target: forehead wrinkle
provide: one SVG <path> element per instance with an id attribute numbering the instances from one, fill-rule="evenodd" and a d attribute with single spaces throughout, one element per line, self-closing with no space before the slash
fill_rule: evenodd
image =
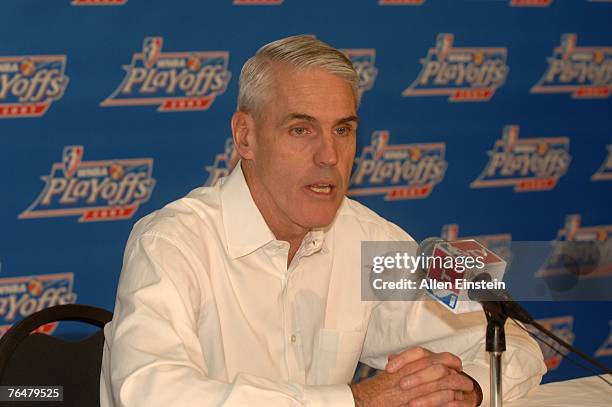
<path id="1" fill-rule="evenodd" d="M 288 113 L 290 114 L 286 115 L 282 121 L 282 125 L 290 121 L 295 120 L 304 120 L 313 123 L 318 122 L 318 120 L 314 117 L 310 115 L 303 113 Z"/>
<path id="2" fill-rule="evenodd" d="M 317 124 L 322 124 L 320 119 L 303 111 L 302 107 L 310 108 L 312 102 L 320 92 L 320 97 L 324 97 L 326 88 L 317 83 L 313 84 L 309 84 L 301 81 L 296 81 L 294 76 L 298 74 L 305 74 L 321 72 L 337 77 L 338 80 L 344 81 L 342 78 L 320 69 L 314 68 L 297 68 L 287 64 L 275 62 L 271 64 L 272 72 L 266 109 L 273 105 L 279 105 L 284 107 L 288 113 L 283 116 L 277 117 L 283 114 L 277 108 L 275 113 L 278 125 L 284 125 L 291 120 L 304 120 L 310 123 Z M 349 110 L 347 116 L 333 121 L 333 126 L 343 123 L 354 121 L 358 123 L 358 119 L 355 113 L 354 106 Z M 349 92 L 352 97 L 353 92 Z"/>

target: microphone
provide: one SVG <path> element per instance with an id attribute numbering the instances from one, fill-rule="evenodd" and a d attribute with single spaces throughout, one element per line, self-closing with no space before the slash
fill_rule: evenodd
<path id="1" fill-rule="evenodd" d="M 433 252 L 434 248 L 437 243 L 445 242 L 445 240 L 440 237 L 432 236 L 433 237 L 424 238 L 426 239 L 422 240 L 418 247 L 417 252 L 422 254 L 425 256 L 430 256 Z"/>
<path id="2" fill-rule="evenodd" d="M 423 277 L 427 294 L 436 300 L 446 308 L 456 314 L 475 311 L 482 308 L 487 316 L 488 321 L 486 339 L 487 352 L 491 353 L 492 379 L 491 389 L 501 400 L 501 387 L 499 382 L 501 375 L 501 352 L 505 351 L 505 341 L 504 324 L 507 317 L 529 324 L 564 347 L 608 374 L 612 374 L 612 369 L 560 338 L 540 324 L 505 290 L 505 284 L 501 281 L 506 267 L 506 261 L 475 240 L 471 239 L 452 241 L 446 241 L 437 237 L 432 237 L 422 240 L 417 253 L 421 253 L 424 260 L 419 270 Z M 479 256 L 480 263 L 473 262 L 471 268 L 466 262 L 467 257 L 476 260 Z"/>
<path id="3" fill-rule="evenodd" d="M 422 254 L 420 267 L 423 278 L 421 286 L 429 296 L 436 300 L 453 313 L 462 313 L 480 310 L 479 303 L 470 299 L 469 294 L 470 289 L 486 287 L 492 289 L 506 287 L 502 280 L 506 265 L 506 261 L 477 241 L 472 239 L 452 241 L 446 241 L 437 237 L 430 237 L 421 242 L 418 253 Z"/>

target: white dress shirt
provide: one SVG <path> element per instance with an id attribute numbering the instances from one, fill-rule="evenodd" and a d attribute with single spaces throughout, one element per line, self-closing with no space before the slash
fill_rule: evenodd
<path id="1" fill-rule="evenodd" d="M 349 385 L 358 360 L 380 369 L 384 368 L 389 354 L 419 345 L 435 352 L 450 351 L 461 357 L 465 371 L 480 383 L 488 400 L 488 358 L 484 346 L 484 316 L 480 313 L 453 315 L 434 302 L 361 302 L 361 241 L 389 241 L 412 240 L 404 231 L 355 201 L 345 198 L 332 225 L 324 230 L 313 231 L 307 234 L 288 268 L 287 263 L 289 243 L 275 239 L 255 204 L 239 166 L 216 186 L 196 189 L 186 196 L 143 218 L 134 227 L 126 247 L 113 318 L 105 328 L 105 343 L 100 384 L 102 406 L 251 406 L 354 405 Z M 503 383 L 506 399 L 519 397 L 538 384 L 545 369 L 537 343 L 508 322 Z"/>

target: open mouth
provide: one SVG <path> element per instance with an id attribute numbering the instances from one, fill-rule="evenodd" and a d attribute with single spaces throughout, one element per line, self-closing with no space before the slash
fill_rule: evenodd
<path id="1" fill-rule="evenodd" d="M 307 186 L 307 189 L 317 194 L 324 195 L 330 195 L 334 188 L 334 186 L 330 184 L 313 184 Z"/>

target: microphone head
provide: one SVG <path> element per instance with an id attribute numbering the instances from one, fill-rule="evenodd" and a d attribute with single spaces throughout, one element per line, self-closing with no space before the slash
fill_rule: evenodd
<path id="1" fill-rule="evenodd" d="M 431 257 L 433 254 L 435 246 L 439 243 L 445 242 L 445 240 L 440 237 L 428 237 L 421 241 L 417 249 L 416 256 L 422 256 L 425 258 Z M 426 267 L 422 267 L 420 263 L 415 271 L 425 277 L 428 271 Z"/>
<path id="2" fill-rule="evenodd" d="M 418 248 L 418 255 L 425 257 L 422 267 L 427 284 L 426 293 L 438 301 L 449 310 L 454 313 L 472 312 L 480 309 L 479 301 L 500 301 L 500 297 L 496 295 L 498 290 L 489 289 L 489 287 L 497 287 L 494 282 L 501 281 L 506 267 L 506 261 L 475 239 L 465 239 L 449 241 L 436 237 L 430 237 L 422 241 Z"/>
<path id="3" fill-rule="evenodd" d="M 423 254 L 426 256 L 431 256 L 435 247 L 437 243 L 445 242 L 445 240 L 440 237 L 439 237 L 432 236 L 432 237 L 425 238 L 419 245 L 417 250 L 417 254 Z"/>
<path id="4" fill-rule="evenodd" d="M 490 282 L 492 281 L 492 278 L 490 274 L 486 273 L 480 273 L 474 277 L 473 281 Z"/>

